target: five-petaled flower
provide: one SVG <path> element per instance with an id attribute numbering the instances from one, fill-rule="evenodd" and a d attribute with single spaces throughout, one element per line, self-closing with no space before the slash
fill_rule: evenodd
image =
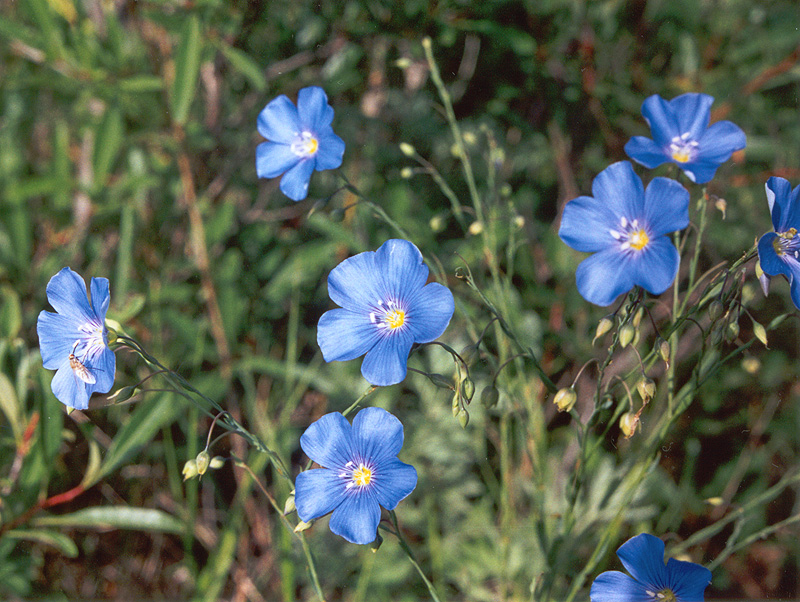
<path id="1" fill-rule="evenodd" d="M 685 228 L 689 222 L 688 212 L 689 194 L 685 188 L 673 180 L 659 177 L 653 179 L 645 190 L 641 180 L 634 172 L 631 164 L 626 161 L 613 164 L 601 172 L 593 181 L 592 188 L 593 197 L 582 196 L 568 202 L 564 208 L 559 235 L 566 244 L 579 251 L 593 253 L 578 266 L 576 276 L 578 291 L 587 300 L 601 306 L 610 305 L 617 296 L 638 285 L 653 294 L 661 294 L 671 285 L 677 274 L 680 259 L 678 251 L 665 234 Z"/>
<path id="2" fill-rule="evenodd" d="M 363 377 L 373 385 L 386 386 L 401 382 L 406 377 L 408 357 L 413 344 L 432 342 L 444 332 L 454 312 L 454 300 L 450 291 L 443 285 L 436 283 L 426 284 L 428 270 L 417 247 L 407 240 L 393 239 L 386 241 L 376 252 L 365 252 L 346 259 L 331 271 L 328 278 L 329 295 L 340 307 L 326 312 L 319 321 L 317 338 L 325 361 L 347 361 L 366 354 L 361 369 Z"/>
<path id="3" fill-rule="evenodd" d="M 658 538 L 649 534 L 641 534 L 630 539 L 618 549 L 617 555 L 631 576 L 618 571 L 602 572 L 591 585 L 590 596 L 591 602 L 702 602 L 704 598 L 704 591 L 711 581 L 711 571 L 697 564 L 672 558 L 664 565 L 664 543 Z"/>
<path id="4" fill-rule="evenodd" d="M 382 408 L 370 407 L 362 410 L 357 414 L 351 426 L 343 415 L 337 412 L 326 414 L 308 427 L 300 440 L 303 451 L 323 468 L 301 472 L 295 481 L 295 501 L 299 519 L 307 522 L 333 512 L 329 525 L 332 532 L 355 544 L 368 544 L 375 540 L 381 515 L 380 506 L 392 511 L 415 488 L 417 481 L 416 469 L 396 458 L 403 444 L 403 426 L 397 418 Z"/>
<path id="5" fill-rule="evenodd" d="M 57 371 L 51 383 L 53 394 L 65 405 L 78 409 L 87 409 L 89 398 L 93 392 L 107 393 L 113 385 L 115 374 L 115 356 L 108 345 L 108 332 L 104 322 L 110 299 L 108 278 L 91 278 L 91 305 L 87 296 L 86 284 L 81 276 L 66 266 L 49 281 L 46 290 L 48 300 L 57 313 L 42 311 L 38 316 L 37 329 L 44 368 Z"/>
<path id="6" fill-rule="evenodd" d="M 284 95 L 279 96 L 267 104 L 258 117 L 257 125 L 259 133 L 269 141 L 258 144 L 256 151 L 256 167 L 258 176 L 262 178 L 273 178 L 283 173 L 279 189 L 294 202 L 306 198 L 311 174 L 315 169 L 319 171 L 338 168 L 341 164 L 346 143 L 333 132 L 331 125 L 335 110 L 328 104 L 326 94 L 322 88 L 314 86 L 301 89 L 298 94 L 297 107 Z"/>
<path id="7" fill-rule="evenodd" d="M 651 128 L 652 139 L 640 136 L 633 137 L 625 146 L 625 152 L 633 159 L 648 168 L 654 168 L 666 162 L 672 162 L 678 165 L 692 182 L 707 183 L 713 178 L 717 168 L 731 156 L 733 152 L 744 148 L 746 144 L 745 133 L 730 121 L 718 121 L 709 127 L 710 107 L 715 99 L 707 94 L 687 93 L 667 101 L 657 95 L 649 96 L 642 105 L 642 113 Z"/>
<path id="8" fill-rule="evenodd" d="M 770 177 L 765 186 L 774 232 L 765 233 L 758 242 L 758 251 L 761 268 L 767 277 L 782 275 L 789 281 L 791 297 L 795 306 L 800 310 L 800 234 L 800 185 L 792 190 L 791 185 L 786 179 L 779 177 Z M 762 287 L 767 291 L 768 278 L 762 278 Z"/>

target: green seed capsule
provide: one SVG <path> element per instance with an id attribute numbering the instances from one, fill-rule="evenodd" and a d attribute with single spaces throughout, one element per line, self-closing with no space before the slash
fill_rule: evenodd
<path id="1" fill-rule="evenodd" d="M 568 412 L 573 408 L 577 400 L 577 395 L 575 390 L 572 386 L 571 387 L 563 388 L 558 391 L 555 396 L 553 402 L 557 407 L 559 412 Z"/>

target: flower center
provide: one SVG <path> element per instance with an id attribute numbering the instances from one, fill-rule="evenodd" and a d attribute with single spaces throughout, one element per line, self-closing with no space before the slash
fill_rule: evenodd
<path id="1" fill-rule="evenodd" d="M 646 594 L 650 596 L 654 602 L 677 602 L 677 598 L 672 590 L 668 588 L 663 589 L 655 593 L 646 589 Z"/>
<path id="2" fill-rule="evenodd" d="M 680 136 L 675 136 L 672 140 L 669 146 L 670 153 L 673 160 L 679 163 L 686 163 L 690 161 L 696 156 L 698 148 L 698 142 L 690 139 L 691 135 L 688 131 Z"/>
<path id="3" fill-rule="evenodd" d="M 387 301 L 378 301 L 377 305 L 373 311 L 369 313 L 370 321 L 379 328 L 388 332 L 396 332 L 402 329 L 406 322 L 406 310 L 397 302 L 392 299 Z"/>
<path id="4" fill-rule="evenodd" d="M 338 476 L 349 481 L 346 486 L 346 489 L 350 489 L 354 487 L 362 488 L 369 485 L 373 476 L 373 470 L 361 461 L 356 468 L 354 462 L 350 461 L 345 466 L 345 471 Z"/>
<path id="5" fill-rule="evenodd" d="M 292 143 L 290 146 L 292 152 L 299 157 L 306 158 L 315 155 L 318 150 L 318 140 L 309 132 L 305 131 L 300 134 Z"/>
<path id="6" fill-rule="evenodd" d="M 645 227 L 639 224 L 638 218 L 629 222 L 624 216 L 620 218 L 620 230 L 612 229 L 609 232 L 613 238 L 620 242 L 620 250 L 625 250 L 632 249 L 636 251 L 640 251 L 646 247 L 650 241 L 650 237 Z"/>
<path id="7" fill-rule="evenodd" d="M 798 231 L 794 228 L 790 228 L 788 231 L 777 233 L 777 237 L 773 241 L 773 248 L 778 256 L 783 256 L 788 253 L 793 255 L 797 259 L 800 255 L 800 237 L 798 237 Z"/>

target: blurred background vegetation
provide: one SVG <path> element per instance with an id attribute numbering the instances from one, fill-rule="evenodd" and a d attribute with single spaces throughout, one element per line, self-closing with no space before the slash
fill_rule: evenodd
<path id="1" fill-rule="evenodd" d="M 325 278 L 348 255 L 376 248 L 398 230 L 366 205 L 341 212 L 357 198 L 339 188 L 335 172 L 315 173 L 309 200 L 295 204 L 255 175 L 256 115 L 270 99 L 313 84 L 324 87 L 335 110 L 334 131 L 348 143 L 342 173 L 403 229 L 456 294 L 456 316 L 443 340 L 458 350 L 473 342 L 490 318 L 454 271 L 468 264 L 481 285 L 488 268 L 484 244 L 450 212 L 450 201 L 422 166 L 402 154 L 397 143 L 410 142 L 467 205 L 469 195 L 419 41 L 429 35 L 500 243 L 499 265 L 511 283 L 504 304 L 517 335 L 540 353 L 546 373 L 566 387 L 586 360 L 603 352 L 591 343 L 597 321 L 608 311 L 585 303 L 574 288 L 574 269 L 582 257 L 557 240 L 558 217 L 564 202 L 590 190 L 593 176 L 623 155 L 629 136 L 649 134 L 639 110 L 644 97 L 698 91 L 714 95 L 713 119 L 731 119 L 748 134 L 747 149 L 722 166 L 708 191 L 727 200 L 727 214 L 713 213 L 701 266 L 737 258 L 771 227 L 763 183 L 774 174 L 800 185 L 800 10 L 794 0 L 507 1 L 344 0 L 340 2 L 266 1 L 0 0 L 0 517 L 0 598 L 276 600 L 314 599 L 298 545 L 249 478 L 230 464 L 198 481 L 181 482 L 181 467 L 203 447 L 210 421 L 175 394 L 155 390 L 118 406 L 97 395 L 90 410 L 69 415 L 49 391 L 52 373 L 42 369 L 34 328 L 49 278 L 64 266 L 111 280 L 111 318 L 266 440 L 299 470 L 305 463 L 297 438 L 322 413 L 344 410 L 366 387 L 356 362 L 324 365 L 316 343 L 316 322 L 329 305 Z M 450 600 L 528 600 L 531 582 L 544 570 L 557 571 L 565 584 L 579 572 L 613 490 L 620 458 L 638 449 L 613 429 L 584 510 L 573 557 L 542 565 L 531 525 L 532 499 L 543 495 L 555 517 L 575 454 L 574 431 L 534 375 L 515 364 L 502 373 L 500 404 L 488 410 L 473 402 L 465 431 L 450 414 L 450 394 L 418 375 L 373 395 L 368 403 L 392 409 L 406 425 L 402 460 L 417 466 L 420 485 L 398 510 L 412 545 L 439 591 Z M 642 530 L 676 543 L 773 486 L 799 458 L 798 320 L 788 319 L 769 335 L 769 349 L 754 345 L 701 393 L 670 433 L 657 468 L 601 566 L 620 569 L 612 549 Z M 321 521 L 308 534 L 328 600 L 427 600 L 427 592 L 392 540 L 375 553 L 333 536 Z M 739 551 L 715 570 L 708 598 L 792 598 L 800 595 L 800 539 L 795 525 Z M 732 528 L 749 534 L 799 513 L 797 485 L 690 551 L 694 562 L 710 562 L 724 547 Z M 762 324 L 791 309 L 786 282 L 776 280 L 764 300 L 751 266 L 745 290 L 750 310 Z M 228 436 L 212 451 L 245 458 L 281 504 L 290 491 L 241 440 Z M 117 385 L 132 385 L 149 373 L 132 354 L 119 353 Z M 411 358 L 411 367 L 451 374 L 448 354 L 432 348 Z M 498 366 L 479 356 L 471 364 L 479 393 Z M 541 459 L 553 490 L 535 491 L 541 475 L 532 474 L 531 454 Z M 685 378 L 696 353 L 688 342 L 681 351 Z M 752 340 L 751 322 L 743 319 L 740 340 Z"/>

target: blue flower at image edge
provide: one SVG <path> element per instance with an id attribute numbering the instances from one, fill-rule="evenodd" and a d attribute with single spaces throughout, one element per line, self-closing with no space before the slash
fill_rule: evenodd
<path id="1" fill-rule="evenodd" d="M 108 345 L 108 332 L 105 325 L 105 318 L 110 301 L 109 282 L 106 278 L 91 278 L 91 305 L 87 296 L 86 284 L 81 276 L 66 266 L 50 279 L 46 289 L 48 301 L 57 313 L 42 311 L 38 316 L 37 331 L 44 368 L 57 371 L 50 385 L 56 398 L 66 405 L 76 409 L 87 409 L 89 398 L 93 392 L 106 393 L 112 388 L 115 375 L 115 356 Z"/>
<path id="2" fill-rule="evenodd" d="M 328 104 L 326 93 L 322 88 L 314 86 L 301 89 L 298 94 L 297 107 L 284 95 L 279 96 L 266 105 L 258 116 L 257 125 L 259 133 L 269 141 L 258 144 L 256 151 L 256 169 L 259 178 L 272 178 L 284 173 L 280 183 L 280 190 L 292 200 L 299 201 L 306 198 L 311 174 L 315 169 L 319 171 L 338 168 L 341 164 L 345 147 L 345 142 L 334 133 L 331 126 L 335 110 Z"/>
<path id="3" fill-rule="evenodd" d="M 671 558 L 664 564 L 664 543 L 658 538 L 649 534 L 641 534 L 630 539 L 618 549 L 617 556 L 631 576 L 618 571 L 602 572 L 591 585 L 590 602 L 702 602 L 704 598 L 704 591 L 711 581 L 711 571 L 697 564 Z"/>
<path id="4" fill-rule="evenodd" d="M 785 276 L 790 284 L 791 297 L 795 306 L 800 310 L 800 234 L 800 185 L 792 190 L 791 185 L 786 179 L 778 177 L 770 177 L 765 186 L 774 232 L 765 233 L 758 242 L 759 262 L 764 273 L 768 276 Z M 766 293 L 766 283 L 762 280 L 762 285 Z"/>
<path id="5" fill-rule="evenodd" d="M 394 239 L 386 241 L 376 252 L 365 252 L 346 259 L 332 270 L 328 278 L 329 297 L 341 307 L 327 311 L 319 321 L 317 339 L 325 361 L 347 361 L 366 354 L 361 369 L 363 377 L 374 386 L 387 386 L 401 382 L 407 374 L 407 360 L 413 343 L 430 343 L 444 332 L 454 312 L 454 300 L 451 292 L 443 285 L 436 283 L 427 284 L 428 270 L 417 247 L 407 240 Z"/>
<path id="6" fill-rule="evenodd" d="M 688 210 L 689 192 L 674 180 L 660 177 L 654 178 L 645 190 L 641 180 L 634 172 L 631 164 L 626 161 L 613 164 L 601 172 L 592 183 L 592 197 L 582 196 L 568 202 L 564 207 L 559 233 L 562 240 L 576 251 L 594 253 L 577 267 L 576 278 L 578 291 L 587 301 L 602 306 L 610 305 L 616 297 L 637 285 L 656 295 L 661 294 L 671 285 L 677 275 L 680 258 L 677 250 L 665 234 L 686 228 L 689 222 Z"/>
<path id="7" fill-rule="evenodd" d="M 297 477 L 295 487 L 295 501 L 299 519 L 307 522 L 333 512 L 329 525 L 332 532 L 355 544 L 368 544 L 375 540 L 381 513 L 380 506 L 392 511 L 399 502 L 412 492 L 417 482 L 417 473 L 413 467 L 400 461 L 396 457 L 403 444 L 403 426 L 397 418 L 383 409 L 371 407 L 362 410 L 357 414 L 351 426 L 343 415 L 337 412 L 327 414 L 309 426 L 300 439 L 302 448 L 309 458 L 324 468 L 303 471 Z"/>
<path id="8" fill-rule="evenodd" d="M 654 168 L 666 162 L 672 162 L 679 166 L 691 181 L 700 184 L 708 182 L 713 178 L 717 168 L 736 151 L 746 147 L 746 138 L 744 132 L 730 121 L 721 121 L 709 126 L 710 108 L 714 100 L 712 96 L 696 93 L 686 93 L 667 102 L 657 94 L 647 98 L 642 105 L 642 113 L 651 128 L 652 140 L 641 136 L 633 137 L 625 146 L 625 152 L 633 159 L 648 168 Z"/>

